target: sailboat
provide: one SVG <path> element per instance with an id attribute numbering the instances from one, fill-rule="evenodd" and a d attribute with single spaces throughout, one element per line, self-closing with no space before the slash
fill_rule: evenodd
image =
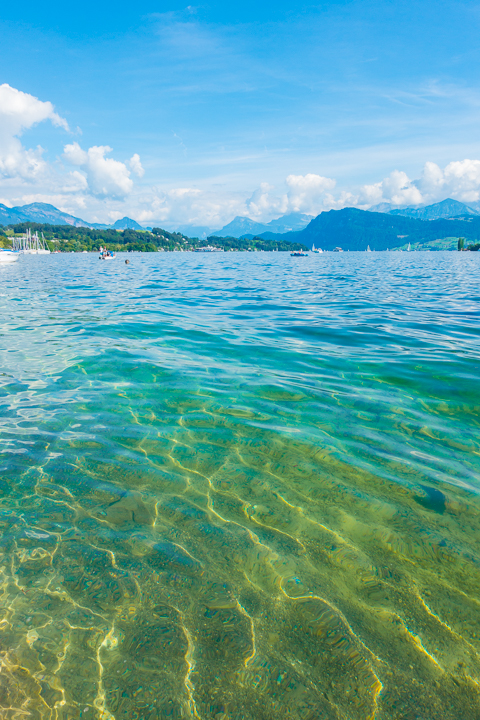
<path id="1" fill-rule="evenodd" d="M 368 244 L 367 247 L 366 252 L 371 252 L 370 246 Z"/>
<path id="2" fill-rule="evenodd" d="M 319 253 L 323 253 L 323 250 L 319 248 L 317 249 L 313 243 L 312 246 L 312 252 L 317 254 Z"/>
<path id="3" fill-rule="evenodd" d="M 41 241 L 38 237 L 38 233 L 36 233 L 37 247 L 37 254 L 50 254 L 51 251 L 50 251 L 46 245 L 46 244 L 43 232 L 41 233 L 42 237 Z"/>
<path id="4" fill-rule="evenodd" d="M 408 244 L 407 251 L 411 251 L 411 246 L 410 241 Z"/>

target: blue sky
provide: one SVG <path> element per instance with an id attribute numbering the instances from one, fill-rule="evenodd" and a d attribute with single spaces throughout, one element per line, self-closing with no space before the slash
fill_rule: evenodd
<path id="1" fill-rule="evenodd" d="M 363 207 L 386 201 L 397 205 L 436 201 L 450 195 L 469 202 L 480 200 L 480 120 L 479 57 L 480 6 L 472 2 L 326 2 L 318 4 L 212 2 L 188 7 L 180 3 L 140 2 L 134 3 L 22 3 L 21 10 L 2 7 L 0 81 L 11 88 L 0 95 L 0 201 L 13 205 L 41 199 L 89 220 L 108 221 L 127 214 L 149 224 L 160 221 L 166 226 L 189 223 L 218 227 L 240 213 L 265 221 L 291 210 L 311 213 L 348 204 Z"/>

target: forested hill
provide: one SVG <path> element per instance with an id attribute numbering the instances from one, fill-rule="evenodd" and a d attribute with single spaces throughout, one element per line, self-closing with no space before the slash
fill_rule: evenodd
<path id="1" fill-rule="evenodd" d="M 428 221 L 408 217 L 365 211 L 354 208 L 346 208 L 341 210 L 324 212 L 312 220 L 304 230 L 283 234 L 281 239 L 304 244 L 310 248 L 312 244 L 325 250 L 332 250 L 336 247 L 340 247 L 344 250 L 366 250 L 367 246 L 376 251 L 391 249 L 403 246 L 407 243 L 423 243 L 447 237 L 465 237 L 468 242 L 480 242 L 480 216 L 469 216 L 464 218 L 442 219 Z M 271 239 L 278 237 L 268 232 L 265 236 Z"/>

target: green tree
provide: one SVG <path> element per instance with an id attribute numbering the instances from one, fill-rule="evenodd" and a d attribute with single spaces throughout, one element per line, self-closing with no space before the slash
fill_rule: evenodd
<path id="1" fill-rule="evenodd" d="M 465 248 L 465 239 L 464 237 L 460 237 L 458 240 L 458 251 L 463 251 Z"/>

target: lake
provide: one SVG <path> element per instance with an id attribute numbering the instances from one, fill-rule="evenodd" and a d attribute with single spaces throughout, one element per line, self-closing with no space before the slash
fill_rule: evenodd
<path id="1" fill-rule="evenodd" d="M 127 720 L 198 718 L 205 720 L 478 720 L 480 713 L 480 253 L 351 253 L 291 257 L 288 253 L 156 253 L 121 255 L 113 262 L 98 262 L 96 253 L 22 257 L 11 267 L 0 267 L 0 525 L 1 529 L 0 702 L 4 718 Z"/>

